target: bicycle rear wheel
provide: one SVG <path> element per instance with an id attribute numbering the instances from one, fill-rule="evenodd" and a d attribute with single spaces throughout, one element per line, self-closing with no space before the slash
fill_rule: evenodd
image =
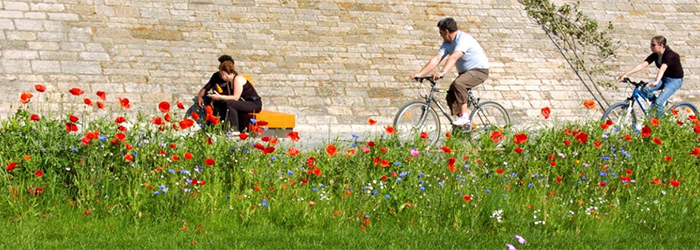
<path id="1" fill-rule="evenodd" d="M 511 124 L 510 118 L 506 110 L 499 103 L 487 101 L 480 103 L 478 107 L 472 111 L 470 115 L 471 127 L 470 133 L 472 139 L 477 139 L 488 133 L 491 133 L 496 130 L 502 130 Z"/>
<path id="2" fill-rule="evenodd" d="M 416 139 L 421 138 L 426 141 L 427 146 L 435 144 L 439 138 L 440 132 L 440 121 L 436 111 L 424 102 L 419 101 L 415 101 L 406 104 L 398 111 L 394 119 L 393 125 L 396 131 L 397 136 L 401 145 L 412 142 L 417 142 Z M 424 136 L 420 135 L 425 132 Z"/>
<path id="3" fill-rule="evenodd" d="M 675 121 L 684 123 L 689 121 L 691 122 L 694 120 L 698 119 L 698 111 L 696 107 L 692 104 L 687 102 L 681 102 L 672 106 L 666 113 L 672 115 L 671 119 Z"/>
<path id="4" fill-rule="evenodd" d="M 602 122 L 607 122 L 607 120 L 611 120 L 613 124 L 614 131 L 625 129 L 635 129 L 636 125 L 639 124 L 641 125 L 643 122 L 638 111 L 633 108 L 630 103 L 626 102 L 619 102 L 621 103 L 616 103 L 609 107 L 604 113 L 601 119 Z"/>

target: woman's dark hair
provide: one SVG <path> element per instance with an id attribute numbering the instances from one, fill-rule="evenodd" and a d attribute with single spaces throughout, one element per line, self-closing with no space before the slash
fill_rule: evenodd
<path id="1" fill-rule="evenodd" d="M 457 24 L 455 20 L 453 18 L 449 17 L 445 18 L 444 18 L 438 22 L 437 27 L 438 27 L 443 30 L 448 30 L 449 32 L 453 32 L 458 30 Z"/>
<path id="2" fill-rule="evenodd" d="M 667 39 L 663 36 L 659 35 L 654 37 L 653 36 L 652 40 L 659 44 L 663 45 L 664 48 L 670 48 L 666 45 L 667 43 Z"/>
<path id="3" fill-rule="evenodd" d="M 234 61 L 232 57 L 229 55 L 223 55 L 219 57 L 218 60 L 221 64 L 222 63 L 226 61 L 230 61 L 232 62 Z"/>

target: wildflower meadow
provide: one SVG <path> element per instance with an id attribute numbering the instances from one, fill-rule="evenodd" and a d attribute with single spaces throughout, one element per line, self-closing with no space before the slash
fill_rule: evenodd
<path id="1" fill-rule="evenodd" d="M 74 87 L 65 95 L 77 101 L 76 111 L 48 118 L 30 108 L 32 99 L 49 94 L 44 85 L 20 94 L 20 110 L 0 124 L 0 203 L 1 249 L 60 248 L 303 248 L 463 248 L 486 249 L 697 248 L 700 178 L 700 127 L 696 116 L 675 112 L 661 119 L 651 119 L 636 127 L 624 127 L 609 121 L 592 120 L 584 124 L 549 124 L 557 112 L 556 107 L 544 107 L 540 118 L 544 128 L 518 131 L 507 127 L 476 138 L 447 132 L 436 146 L 428 147 L 425 135 L 409 143 L 399 143 L 393 127 L 368 120 L 376 132 L 330 141 L 310 150 L 299 146 L 305 135 L 293 132 L 279 138 L 253 133 L 230 137 L 213 126 L 200 130 L 196 124 L 219 122 L 208 109 L 206 114 L 187 113 L 181 102 L 162 102 L 148 114 L 134 114 L 127 98 L 113 98 L 104 92 L 88 93 Z M 100 109 L 113 109 L 107 116 L 95 115 Z M 264 121 L 257 121 L 256 132 L 264 128 Z"/>

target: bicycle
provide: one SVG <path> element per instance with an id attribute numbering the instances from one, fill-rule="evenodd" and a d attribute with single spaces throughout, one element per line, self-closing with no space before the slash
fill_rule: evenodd
<path id="1" fill-rule="evenodd" d="M 437 113 L 432 105 L 436 105 L 447 120 L 451 126 L 453 120 L 446 110 L 444 106 L 434 98 L 434 93 L 446 93 L 447 91 L 443 89 L 436 88 L 436 81 L 429 76 L 413 78 L 421 84 L 427 79 L 430 83 L 430 92 L 420 101 L 412 101 L 405 104 L 401 107 L 394 118 L 393 125 L 396 131 L 399 141 L 402 145 L 414 139 L 421 138 L 427 140 L 427 146 L 429 147 L 437 142 L 440 136 L 440 120 Z M 504 107 L 495 102 L 489 101 L 481 102 L 479 98 L 474 98 L 471 89 L 468 92 L 468 107 L 473 107 L 472 111 L 469 116 L 471 123 L 470 127 L 457 126 L 453 126 L 453 131 L 471 134 L 473 138 L 481 136 L 483 134 L 496 129 L 502 129 L 510 124 L 510 118 Z"/>
<path id="2" fill-rule="evenodd" d="M 651 101 L 643 91 L 643 89 L 648 83 L 643 81 L 636 82 L 632 81 L 628 78 L 624 78 L 624 82 L 632 84 L 634 88 L 631 95 L 623 102 L 616 103 L 609 107 L 604 113 L 601 119 L 604 122 L 611 120 L 615 126 L 623 126 L 617 128 L 624 128 L 624 126 L 629 126 L 633 128 L 639 129 L 638 125 L 640 126 L 649 116 L 648 111 L 655 97 L 652 92 Z M 665 112 L 668 113 L 672 113 L 672 117 L 678 121 L 685 119 L 697 119 L 698 110 L 693 104 L 686 102 L 680 102 L 673 105 Z M 640 120 L 637 118 L 644 118 L 644 120 Z"/>

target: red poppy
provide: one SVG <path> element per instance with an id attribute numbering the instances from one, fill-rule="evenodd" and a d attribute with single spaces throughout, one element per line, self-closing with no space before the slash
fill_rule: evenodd
<path id="1" fill-rule="evenodd" d="M 446 138 L 450 138 L 451 137 L 451 133 L 450 132 L 446 132 L 445 135 Z"/>
<path id="2" fill-rule="evenodd" d="M 558 164 L 554 161 L 551 161 L 550 164 L 553 168 L 554 167 Z"/>
<path id="3" fill-rule="evenodd" d="M 127 121 L 126 120 L 124 117 L 120 116 L 116 118 L 114 122 L 117 124 L 119 124 Z"/>
<path id="4" fill-rule="evenodd" d="M 600 125 L 603 130 L 605 130 L 609 128 L 609 125 L 605 123 L 601 123 Z"/>
<path id="5" fill-rule="evenodd" d="M 130 107 L 129 99 L 125 98 L 121 99 L 123 98 L 118 98 L 119 101 L 121 106 L 126 109 L 130 109 L 131 105 Z"/>
<path id="6" fill-rule="evenodd" d="M 76 124 L 71 123 L 67 123 L 65 124 L 67 132 L 77 132 L 78 130 L 78 128 Z"/>
<path id="7" fill-rule="evenodd" d="M 300 138 L 298 134 L 298 132 L 293 131 L 288 133 L 287 132 L 286 137 L 287 137 L 291 140 L 295 142 L 300 140 Z"/>
<path id="8" fill-rule="evenodd" d="M 588 135 L 585 133 L 580 133 L 577 137 L 576 135 L 577 140 L 581 143 L 583 144 L 586 143 L 587 139 L 588 139 Z"/>
<path id="9" fill-rule="evenodd" d="M 23 104 L 27 104 L 33 96 L 31 93 L 25 91 L 21 94 L 20 101 Z"/>
<path id="10" fill-rule="evenodd" d="M 448 154 L 452 152 L 451 148 L 448 146 L 443 146 L 441 149 L 443 152 L 448 153 Z"/>
<path id="11" fill-rule="evenodd" d="M 594 146 L 599 149 L 600 148 L 602 143 L 600 142 L 602 141 L 596 140 L 594 142 Z"/>
<path id="12" fill-rule="evenodd" d="M 293 147 L 290 147 L 288 150 L 288 154 L 291 156 L 295 156 L 299 154 L 300 152 L 297 148 Z"/>
<path id="13" fill-rule="evenodd" d="M 388 149 L 384 147 L 382 147 L 381 146 L 380 151 L 384 153 L 388 152 Z"/>
<path id="14" fill-rule="evenodd" d="M 97 91 L 96 94 L 101 100 L 105 101 L 106 99 L 106 93 L 102 91 Z"/>
<path id="15" fill-rule="evenodd" d="M 76 122 L 80 119 L 78 117 L 71 115 L 69 115 L 69 120 L 72 122 Z"/>
<path id="16" fill-rule="evenodd" d="M 199 120 L 200 118 L 198 113 L 196 112 L 191 112 L 191 115 L 194 120 Z"/>
<path id="17" fill-rule="evenodd" d="M 334 157 L 335 153 L 336 155 L 337 149 L 333 144 L 329 144 L 326 148 L 326 152 L 330 157 Z"/>
<path id="18" fill-rule="evenodd" d="M 40 170 L 37 170 L 34 172 L 37 177 L 42 177 L 44 173 Z"/>
<path id="19" fill-rule="evenodd" d="M 40 116 L 36 114 L 32 114 L 30 117 L 30 120 L 35 121 L 40 121 Z"/>
<path id="20" fill-rule="evenodd" d="M 366 142 L 366 144 L 368 147 L 372 147 L 376 146 L 376 143 L 373 141 L 370 141 Z"/>
<path id="21" fill-rule="evenodd" d="M 651 118 L 650 120 L 650 124 L 655 127 L 658 127 L 660 122 L 659 121 L 658 119 L 654 117 L 655 118 Z"/>
<path id="22" fill-rule="evenodd" d="M 205 119 L 207 121 L 215 125 L 218 125 L 219 124 L 219 120 L 218 117 L 217 117 L 213 115 L 207 115 Z"/>
<path id="23" fill-rule="evenodd" d="M 169 112 L 170 108 L 170 104 L 168 102 L 164 101 L 163 101 L 159 103 L 158 107 L 160 111 L 160 112 L 165 113 Z"/>
<path id="24" fill-rule="evenodd" d="M 129 130 L 124 126 L 120 126 L 119 125 L 118 130 L 125 132 Z"/>
<path id="25" fill-rule="evenodd" d="M 385 130 L 387 134 L 395 134 L 395 129 L 391 126 L 386 126 Z"/>
<path id="26" fill-rule="evenodd" d="M 89 98 L 84 98 L 84 103 L 88 106 L 92 106 L 93 103 L 92 102 Z"/>
<path id="27" fill-rule="evenodd" d="M 499 168 L 498 170 L 497 168 L 496 172 L 499 174 L 503 174 L 504 172 L 504 170 Z"/>
<path id="28" fill-rule="evenodd" d="M 322 171 L 320 169 L 316 168 L 314 168 L 312 172 L 318 177 L 320 177 L 322 175 Z"/>
<path id="29" fill-rule="evenodd" d="M 246 140 L 248 138 L 248 134 L 244 133 L 243 133 L 239 134 L 240 141 L 241 140 Z"/>
<path id="30" fill-rule="evenodd" d="M 653 142 L 659 145 L 662 145 L 662 140 L 660 138 L 654 137 L 653 138 Z"/>
<path id="31" fill-rule="evenodd" d="M 191 160 L 193 157 L 192 153 L 188 152 L 187 151 L 184 155 L 184 158 L 187 160 Z"/>
<path id="32" fill-rule="evenodd" d="M 607 183 L 602 181 L 598 183 L 600 185 L 598 186 L 604 187 L 608 184 Z"/>
<path id="33" fill-rule="evenodd" d="M 179 124 L 181 128 L 183 130 L 188 128 L 194 125 L 194 121 L 191 119 L 186 119 L 181 121 L 180 120 Z"/>
<path id="34" fill-rule="evenodd" d="M 671 179 L 670 184 L 675 187 L 678 187 L 680 184 L 677 180 L 673 179 Z"/>
<path id="35" fill-rule="evenodd" d="M 176 101 L 176 106 L 180 109 L 185 109 L 184 105 L 180 101 Z"/>
<path id="36" fill-rule="evenodd" d="M 673 159 L 669 156 L 665 156 L 664 159 L 668 162 L 669 162 Z"/>
<path id="37" fill-rule="evenodd" d="M 128 161 L 132 161 L 133 163 L 133 156 L 131 154 L 128 154 L 124 155 L 124 160 Z"/>
<path id="38" fill-rule="evenodd" d="M 566 140 L 564 140 L 563 143 L 567 146 L 571 145 L 570 144 L 570 141 Z"/>
<path id="39" fill-rule="evenodd" d="M 127 143 L 127 144 L 124 145 L 127 150 L 132 150 L 133 148 L 133 146 L 132 145 Z"/>
<path id="40" fill-rule="evenodd" d="M 700 126 L 696 125 L 693 129 L 696 134 L 700 134 Z"/>
<path id="41" fill-rule="evenodd" d="M 275 147 L 269 146 L 271 147 L 267 147 L 261 152 L 264 154 L 268 154 L 273 153 L 276 149 Z"/>
<path id="42" fill-rule="evenodd" d="M 630 141 L 632 140 L 631 136 L 629 135 L 625 135 L 624 138 L 625 140 Z"/>
<path id="43" fill-rule="evenodd" d="M 420 138 L 424 139 L 428 139 L 429 137 L 427 133 L 423 132 L 420 133 Z"/>
<path id="44" fill-rule="evenodd" d="M 17 164 L 16 162 L 12 162 L 10 163 L 6 166 L 6 170 L 9 172 L 11 172 L 16 168 Z"/>
<path id="45" fill-rule="evenodd" d="M 493 131 L 491 137 L 490 135 L 490 140 L 491 140 L 495 143 L 497 143 L 502 140 L 504 136 L 501 131 Z"/>
<path id="46" fill-rule="evenodd" d="M 561 182 L 562 181 L 562 177 L 558 176 L 557 175 L 556 180 L 557 182 Z"/>
<path id="47" fill-rule="evenodd" d="M 452 157 L 448 160 L 448 168 L 449 170 L 454 172 L 455 170 L 456 172 L 456 168 L 455 164 L 456 160 Z"/>
<path id="48" fill-rule="evenodd" d="M 154 117 L 153 119 L 152 117 L 152 123 L 156 125 L 164 125 L 165 123 L 165 122 L 162 118 L 158 117 Z"/>
<path id="49" fill-rule="evenodd" d="M 584 106 L 585 107 L 589 109 L 594 109 L 595 107 L 596 106 L 594 101 L 592 100 L 585 100 L 583 104 Z"/>
<path id="50" fill-rule="evenodd" d="M 513 139 L 515 144 L 522 144 L 527 142 L 527 135 L 523 133 L 519 133 L 515 135 Z"/>
<path id="51" fill-rule="evenodd" d="M 370 118 L 371 119 L 368 119 L 369 126 L 370 125 L 374 125 L 378 122 L 377 121 Z"/>
<path id="52" fill-rule="evenodd" d="M 104 103 L 100 102 L 97 102 L 97 107 L 100 109 L 104 109 L 105 106 Z"/>
<path id="53" fill-rule="evenodd" d="M 691 152 L 690 154 L 696 156 L 696 157 L 700 156 L 700 148 L 696 147 Z"/>
<path id="54" fill-rule="evenodd" d="M 468 195 L 464 195 L 463 198 L 465 201 L 470 202 L 472 201 L 472 197 Z"/>
<path id="55" fill-rule="evenodd" d="M 40 84 L 36 84 L 38 85 L 35 85 L 35 89 L 39 92 L 44 92 L 46 89 L 46 87 Z"/>
<path id="56" fill-rule="evenodd" d="M 642 128 L 641 135 L 642 137 L 647 138 L 650 136 L 652 131 L 651 128 L 646 125 Z"/>
<path id="57" fill-rule="evenodd" d="M 548 119 L 550 115 L 550 109 L 549 107 L 545 107 L 541 109 L 541 113 L 544 118 L 544 119 Z"/>
<path id="58" fill-rule="evenodd" d="M 380 166 L 384 167 L 388 167 L 389 165 L 389 160 L 385 159 L 383 159 L 380 164 Z"/>
<path id="59" fill-rule="evenodd" d="M 208 166 L 214 165 L 215 163 L 215 161 L 213 159 L 209 158 L 208 157 L 205 161 L 205 164 Z"/>
<path id="60" fill-rule="evenodd" d="M 124 142 L 126 141 L 126 137 L 125 134 L 121 133 L 117 133 L 115 136 L 116 139 L 120 141 Z"/>
<path id="61" fill-rule="evenodd" d="M 72 88 L 68 91 L 73 95 L 76 96 L 82 95 L 84 92 L 79 88 Z"/>
<path id="62" fill-rule="evenodd" d="M 613 121 L 609 119 L 607 119 L 606 122 L 607 125 L 613 125 Z"/>
<path id="63" fill-rule="evenodd" d="M 519 154 L 523 153 L 522 152 L 522 148 L 518 147 L 517 147 L 513 150 Z"/>

